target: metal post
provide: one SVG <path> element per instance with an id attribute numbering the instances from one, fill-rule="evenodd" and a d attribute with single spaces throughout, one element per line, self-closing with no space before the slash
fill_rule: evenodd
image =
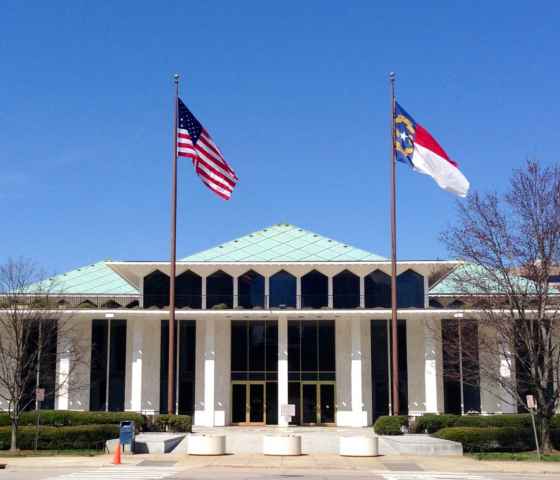
<path id="1" fill-rule="evenodd" d="M 463 370 L 463 366 L 462 343 L 462 320 L 460 317 L 458 320 L 458 335 L 459 357 L 459 364 L 460 386 L 460 393 L 461 411 L 461 415 L 465 415 L 464 402 L 464 391 Z"/>
<path id="2" fill-rule="evenodd" d="M 171 205 L 171 235 L 170 276 L 169 320 L 168 351 L 168 392 L 167 397 L 168 401 L 167 410 L 170 415 L 174 412 L 174 372 L 175 360 L 174 349 L 175 343 L 174 339 L 175 335 L 175 288 L 176 266 L 176 230 L 177 208 L 177 126 L 178 104 L 179 75 L 175 73 L 174 78 L 175 89 L 174 102 L 173 141 L 172 180 Z"/>
<path id="3" fill-rule="evenodd" d="M 394 138 L 395 116 L 395 73 L 391 72 L 389 76 L 391 92 L 391 119 L 390 123 L 391 151 L 390 161 L 391 163 L 391 208 L 390 206 L 391 224 L 391 320 L 392 354 L 392 415 L 399 415 L 400 406 L 399 403 L 399 382 L 398 359 L 397 317 L 397 284 L 396 280 L 397 270 L 396 213 L 396 164 Z"/>

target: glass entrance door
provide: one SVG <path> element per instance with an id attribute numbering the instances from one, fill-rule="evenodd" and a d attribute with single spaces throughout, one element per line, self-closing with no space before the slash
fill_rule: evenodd
<path id="1" fill-rule="evenodd" d="M 265 382 L 234 382 L 232 385 L 232 424 L 242 425 L 261 424 L 265 424 L 266 400 L 266 395 Z"/>
<path id="2" fill-rule="evenodd" d="M 301 425 L 327 425 L 335 423 L 335 382 L 301 382 Z"/>

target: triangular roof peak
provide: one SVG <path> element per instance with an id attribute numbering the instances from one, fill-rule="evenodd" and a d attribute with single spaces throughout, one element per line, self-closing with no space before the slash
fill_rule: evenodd
<path id="1" fill-rule="evenodd" d="M 375 254 L 323 236 L 291 224 L 280 223 L 246 235 L 239 238 L 180 259 L 185 262 L 287 262 L 307 262 L 314 261 L 318 262 L 375 261 L 383 261 L 385 258 Z"/>

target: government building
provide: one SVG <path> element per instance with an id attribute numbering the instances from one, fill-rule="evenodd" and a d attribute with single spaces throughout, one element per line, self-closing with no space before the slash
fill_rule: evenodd
<path id="1" fill-rule="evenodd" d="M 168 365 L 169 261 L 102 261 L 55 277 L 57 307 L 71 313 L 90 361 L 75 370 L 87 386 L 74 389 L 71 382 L 42 406 L 46 408 L 101 411 L 167 412 L 168 368 L 175 368 L 175 413 L 192 415 L 196 426 L 250 425 L 307 425 L 368 426 L 379 416 L 391 413 L 390 327 L 391 307 L 390 260 L 289 224 L 277 224 L 177 261 L 176 298 L 176 360 L 172 366 Z M 449 278 L 460 263 L 453 261 L 410 261 L 397 262 L 399 390 L 400 413 L 415 416 L 430 412 L 511 412 L 515 409 L 484 389 L 484 377 L 476 387 L 444 375 L 455 363 L 445 348 L 445 336 L 457 335 L 458 319 L 469 316 Z M 48 391 L 55 391 L 55 382 L 69 372 L 71 358 L 58 357 L 55 375 L 46 376 L 41 386 Z M 469 331 L 472 340 L 478 333 L 477 322 Z M 64 339 L 58 339 L 58 348 L 63 348 Z"/>

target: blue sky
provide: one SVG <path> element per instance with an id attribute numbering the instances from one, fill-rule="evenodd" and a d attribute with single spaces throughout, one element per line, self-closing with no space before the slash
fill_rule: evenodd
<path id="1" fill-rule="evenodd" d="M 548 163 L 558 160 L 558 58 L 560 5 L 556 2 L 461 2 L 281 1 L 134 2 L 2 2 L 0 17 L 0 260 L 21 255 L 34 259 L 51 274 L 103 259 L 167 259 L 169 254 L 169 202 L 172 137 L 172 73 L 182 74 L 181 96 L 210 132 L 241 179 L 232 200 L 226 203 L 209 192 L 195 176 L 188 162 L 180 162 L 179 185 L 178 254 L 183 256 L 274 223 L 289 222 L 382 255 L 389 255 L 389 120 L 388 71 L 396 71 L 398 101 L 437 138 L 477 190 L 505 189 L 510 173 L 530 156 Z M 399 258 L 445 258 L 447 254 L 437 236 L 454 217 L 454 197 L 436 186 L 431 179 L 398 165 Z"/>

